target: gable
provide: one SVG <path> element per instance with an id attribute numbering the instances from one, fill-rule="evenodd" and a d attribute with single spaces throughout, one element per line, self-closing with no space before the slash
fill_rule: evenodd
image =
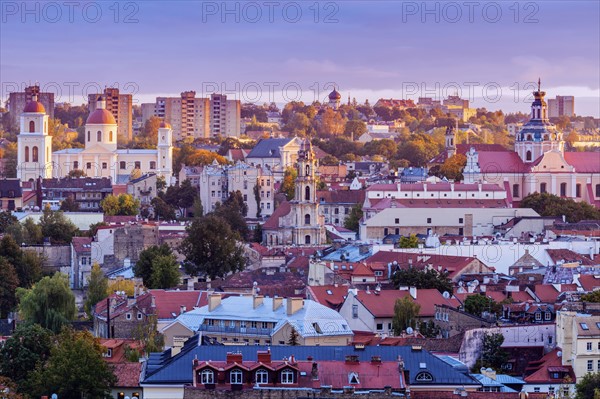
<path id="1" fill-rule="evenodd" d="M 562 152 L 556 150 L 545 152 L 536 162 L 536 165 L 532 169 L 533 172 L 575 172 L 574 167 L 568 164 L 564 158 Z"/>

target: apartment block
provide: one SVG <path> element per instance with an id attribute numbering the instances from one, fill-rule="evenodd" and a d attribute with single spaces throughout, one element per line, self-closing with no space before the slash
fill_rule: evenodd
<path id="1" fill-rule="evenodd" d="M 575 115 L 574 106 L 574 96 L 556 96 L 556 99 L 548 99 L 548 112 L 550 118 L 556 117 L 565 116 L 571 117 Z"/>
<path id="2" fill-rule="evenodd" d="M 102 94 L 98 93 L 88 95 L 88 101 L 90 113 L 96 110 L 98 98 L 102 95 L 105 101 L 105 107 L 114 117 L 117 123 L 117 135 L 119 143 L 124 143 L 131 140 L 133 136 L 132 117 L 132 104 L 133 100 L 131 94 L 121 94 L 117 88 L 106 88 Z"/>
<path id="3" fill-rule="evenodd" d="M 39 85 L 27 86 L 23 92 L 14 92 L 9 94 L 8 109 L 12 125 L 16 125 L 20 116 L 24 109 L 26 104 L 30 101 L 32 101 L 34 96 L 37 96 L 37 100 L 44 106 L 45 111 L 50 118 L 54 118 L 54 93 L 46 92 L 41 92 Z"/>
<path id="4" fill-rule="evenodd" d="M 240 117 L 241 113 L 241 104 L 239 100 L 228 100 L 226 95 L 216 94 L 212 94 L 210 99 L 211 107 L 211 115 L 210 119 L 211 131 L 211 136 L 222 136 L 239 137 L 241 130 L 241 121 Z"/>

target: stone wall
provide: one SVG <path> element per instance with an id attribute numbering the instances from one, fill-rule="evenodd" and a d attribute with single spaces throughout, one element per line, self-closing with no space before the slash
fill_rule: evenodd
<path id="1" fill-rule="evenodd" d="M 65 272 L 65 271 L 70 269 L 71 265 L 71 249 L 70 245 L 35 245 L 31 246 L 21 246 L 22 250 L 25 250 L 35 252 L 43 257 L 42 269 L 44 273 L 51 273 L 59 271 Z"/>

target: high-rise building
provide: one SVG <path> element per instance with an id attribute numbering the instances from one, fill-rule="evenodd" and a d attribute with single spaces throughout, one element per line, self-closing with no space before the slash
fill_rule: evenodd
<path id="1" fill-rule="evenodd" d="M 210 100 L 210 116 L 211 136 L 218 136 L 239 137 L 241 130 L 241 102 L 238 100 L 228 100 L 226 95 L 218 94 L 212 94 Z"/>
<path id="2" fill-rule="evenodd" d="M 12 125 L 16 125 L 23 110 L 28 102 L 33 101 L 34 95 L 37 99 L 37 102 L 42 104 L 48 117 L 50 118 L 54 118 L 54 93 L 41 93 L 39 85 L 27 86 L 23 92 L 14 92 L 9 94 L 8 110 Z"/>
<path id="3" fill-rule="evenodd" d="M 103 95 L 105 102 L 105 109 L 112 113 L 117 123 L 117 136 L 120 143 L 124 143 L 131 140 L 133 136 L 132 119 L 132 94 L 120 94 L 118 88 L 105 88 Z M 88 99 L 89 109 L 90 113 L 94 112 L 97 108 L 97 101 L 101 94 L 89 94 Z"/>
<path id="4" fill-rule="evenodd" d="M 571 117 L 575 115 L 574 108 L 574 96 L 556 96 L 556 99 L 548 99 L 548 109 L 550 118 L 556 117 L 565 116 Z"/>

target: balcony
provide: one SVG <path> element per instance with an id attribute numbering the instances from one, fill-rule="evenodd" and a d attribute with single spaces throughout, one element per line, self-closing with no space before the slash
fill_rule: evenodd
<path id="1" fill-rule="evenodd" d="M 199 331 L 216 333 L 253 335 L 260 336 L 270 336 L 273 330 L 269 328 L 259 328 L 243 327 L 235 326 L 233 327 L 216 325 L 212 326 L 204 324 L 200 326 Z"/>

